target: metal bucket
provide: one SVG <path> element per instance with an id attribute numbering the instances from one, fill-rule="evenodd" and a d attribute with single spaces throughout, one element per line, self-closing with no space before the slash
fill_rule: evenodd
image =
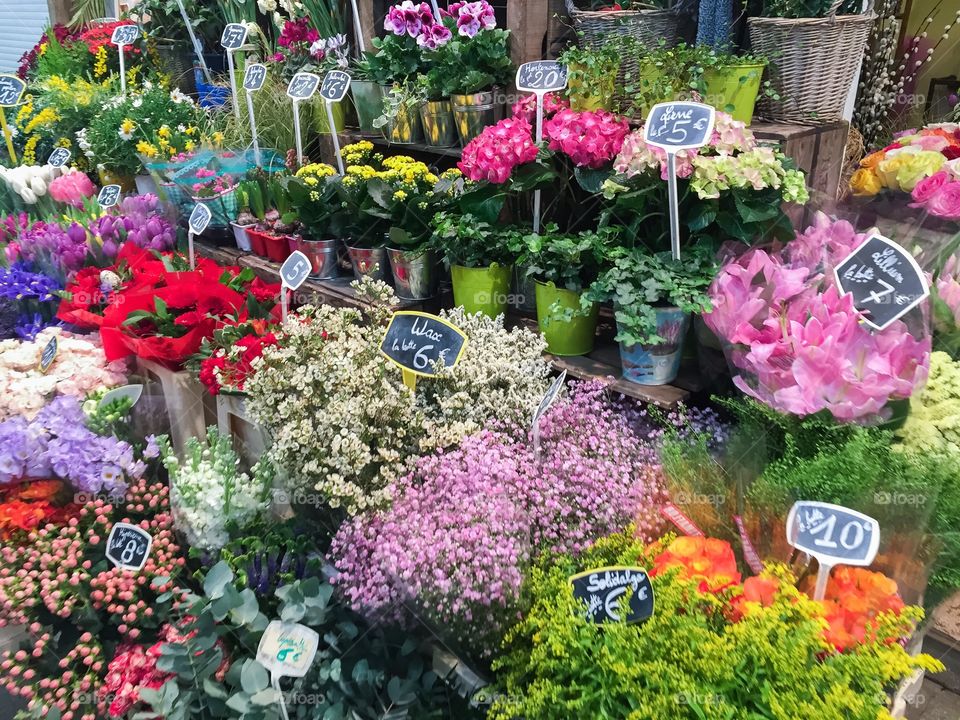
<path id="1" fill-rule="evenodd" d="M 407 251 L 399 249 L 387 248 L 396 294 L 399 298 L 409 300 L 423 300 L 431 297 L 435 294 L 436 278 L 436 266 L 435 255 L 432 250 L 421 250 Z"/>
<path id="2" fill-rule="evenodd" d="M 310 275 L 312 279 L 325 280 L 338 277 L 337 240 L 312 240 L 300 238 L 291 238 L 291 250 L 299 251 L 306 255 L 310 261 L 312 270 Z"/>
<path id="3" fill-rule="evenodd" d="M 442 100 L 438 101 L 428 101 L 420 108 L 425 144 L 434 147 L 449 147 L 457 144 L 458 138 L 451 104 L 449 100 Z"/>
<path id="4" fill-rule="evenodd" d="M 672 382 L 678 373 L 682 356 L 683 345 L 690 322 L 690 314 L 677 307 L 654 307 L 657 323 L 657 334 L 666 339 L 666 343 L 655 345 L 640 345 L 626 346 L 621 343 L 620 350 L 623 375 L 628 381 L 644 385 L 663 385 Z"/>
<path id="5" fill-rule="evenodd" d="M 384 87 L 371 81 L 351 81 L 350 89 L 356 112 L 360 134 L 379 136 L 379 131 L 373 126 L 373 121 L 383 113 L 383 106 Z"/>
<path id="6" fill-rule="evenodd" d="M 422 142 L 423 135 L 421 115 L 418 108 L 401 108 L 396 117 L 388 121 L 386 128 L 386 137 L 391 143 L 402 144 L 413 144 Z"/>
<path id="7" fill-rule="evenodd" d="M 365 276 L 378 280 L 386 280 L 388 263 L 386 247 L 363 248 L 346 246 L 348 251 L 355 278 L 359 280 Z"/>
<path id="8" fill-rule="evenodd" d="M 496 101 L 497 90 L 493 90 L 469 95 L 455 95 L 451 96 L 452 109 L 457 130 L 461 142 L 465 145 L 471 140 L 482 132 L 484 128 L 495 123 L 501 119 L 502 111 L 502 104 Z"/>

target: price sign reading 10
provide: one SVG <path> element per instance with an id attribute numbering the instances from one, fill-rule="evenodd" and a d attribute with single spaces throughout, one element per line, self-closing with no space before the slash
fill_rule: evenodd
<path id="1" fill-rule="evenodd" d="M 787 519 L 787 540 L 796 548 L 814 557 L 823 564 L 831 566 L 837 564 L 866 566 L 873 562 L 879 547 L 880 537 L 879 523 L 871 517 L 841 506 L 812 501 L 798 501 L 791 509 Z"/>

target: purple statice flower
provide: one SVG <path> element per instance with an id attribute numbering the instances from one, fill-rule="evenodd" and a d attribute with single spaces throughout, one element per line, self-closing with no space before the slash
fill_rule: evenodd
<path id="1" fill-rule="evenodd" d="M 78 400 L 71 396 L 62 396 L 53 400 L 39 412 L 33 420 L 28 422 L 23 417 L 16 417 L 0 423 L 0 484 L 7 483 L 22 477 L 56 477 L 69 482 L 74 489 L 81 492 L 118 494 L 126 489 L 126 478 L 139 478 L 145 470 L 143 463 L 135 459 L 132 446 L 112 436 L 106 437 L 95 434 L 85 426 L 85 416 Z"/>
<path id="2" fill-rule="evenodd" d="M 465 438 L 457 449 L 418 458 L 413 471 L 392 485 L 393 505 L 380 513 L 357 516 L 339 529 L 330 549 L 340 575 L 334 580 L 353 607 L 364 614 L 402 620 L 405 606 L 410 606 L 453 634 L 453 638 L 481 656 L 494 652 L 499 635 L 522 611 L 520 592 L 523 577 L 536 557 L 547 551 L 579 553 L 597 539 L 634 523 L 641 538 L 654 539 L 663 528 L 656 509 L 667 499 L 655 443 L 635 434 L 626 408 L 609 400 L 599 382 L 574 384 L 570 397 L 556 403 L 540 422 L 541 457 L 537 462 L 530 437 L 520 440 L 490 430 Z"/>

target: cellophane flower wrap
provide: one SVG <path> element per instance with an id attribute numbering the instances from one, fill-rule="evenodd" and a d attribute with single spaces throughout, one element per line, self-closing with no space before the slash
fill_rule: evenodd
<path id="1" fill-rule="evenodd" d="M 531 563 L 541 552 L 581 552 L 596 539 L 636 522 L 639 535 L 655 538 L 662 526 L 654 510 L 666 497 L 654 442 L 635 432 L 632 414 L 623 406 L 608 399 L 601 383 L 576 385 L 569 399 L 559 400 L 540 422 L 541 458 L 536 460 L 531 439 L 489 430 L 465 438 L 457 449 L 421 457 L 412 472 L 392 484 L 393 506 L 384 512 L 362 514 L 341 528 L 331 547 L 340 575 L 334 580 L 356 609 L 372 617 L 404 617 L 403 602 L 409 602 L 437 623 L 438 627 L 479 654 L 491 654 L 496 648 L 496 640 L 522 609 L 520 588 Z"/>
<path id="2" fill-rule="evenodd" d="M 779 255 L 755 248 L 723 267 L 711 286 L 712 312 L 704 315 L 705 322 L 723 342 L 728 359 L 735 372 L 734 382 L 741 391 L 782 412 L 804 417 L 827 409 L 838 421 L 865 421 L 879 417 L 889 401 L 909 398 L 926 380 L 931 346 L 922 306 L 880 331 L 872 331 L 854 307 L 852 295 L 842 295 L 834 282 L 832 268 L 867 238 L 844 221 L 833 222 L 819 213 L 813 224 Z"/>

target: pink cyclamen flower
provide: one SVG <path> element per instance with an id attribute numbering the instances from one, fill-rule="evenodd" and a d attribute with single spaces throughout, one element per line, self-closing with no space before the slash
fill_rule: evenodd
<path id="1" fill-rule="evenodd" d="M 603 110 L 579 112 L 566 109 L 559 112 L 552 118 L 543 124 L 544 136 L 549 142 L 550 149 L 563 151 L 577 166 L 598 169 L 610 163 L 618 154 L 629 131 L 629 125 L 626 119 Z"/>
<path id="2" fill-rule="evenodd" d="M 417 38 L 424 29 L 434 25 L 434 19 L 429 4 L 425 2 L 416 4 L 410 0 L 404 0 L 401 4 L 392 6 L 388 12 L 384 22 L 384 28 L 398 36 L 408 35 L 412 38 Z"/>
<path id="3" fill-rule="evenodd" d="M 532 139 L 533 129 L 530 123 L 521 117 L 503 119 L 494 125 L 486 128 L 464 148 L 458 167 L 468 179 L 476 181 L 487 181 L 497 184 L 505 183 L 516 166 L 535 161 L 538 150 Z"/>
<path id="4" fill-rule="evenodd" d="M 81 172 L 72 172 L 54 179 L 49 186 L 50 197 L 58 202 L 68 204 L 79 209 L 83 207 L 84 199 L 93 196 L 97 190 L 87 175 Z"/>
<path id="5" fill-rule="evenodd" d="M 945 184 L 934 194 L 927 200 L 924 206 L 931 215 L 947 219 L 956 220 L 960 220 L 960 181 L 954 181 Z"/>
<path id="6" fill-rule="evenodd" d="M 452 38 L 452 31 L 441 23 L 436 23 L 428 27 L 425 27 L 421 33 L 417 38 L 417 45 L 431 50 L 435 50 L 444 45 Z"/>
<path id="7" fill-rule="evenodd" d="M 457 24 L 459 36 L 473 38 L 481 29 L 494 29 L 496 25 L 495 13 L 491 5 L 485 0 L 478 0 L 474 2 L 465 2 L 457 5 Z"/>

